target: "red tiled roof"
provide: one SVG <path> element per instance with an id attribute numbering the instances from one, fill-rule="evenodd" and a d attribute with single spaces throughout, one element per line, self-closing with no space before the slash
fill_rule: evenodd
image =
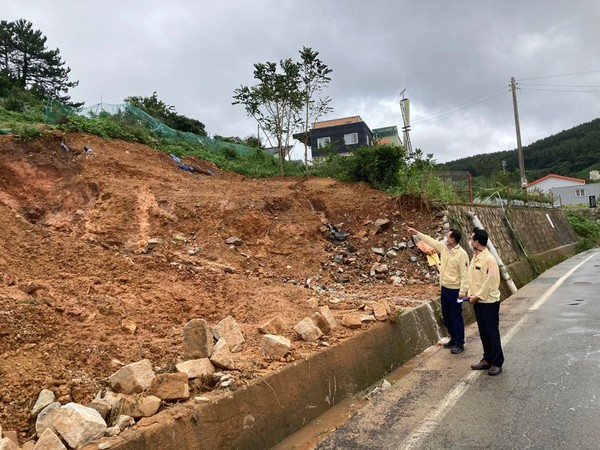
<path id="1" fill-rule="evenodd" d="M 579 182 L 585 185 L 586 181 L 587 180 L 570 177 L 553 174 L 549 174 L 539 179 L 529 183 L 527 187 L 530 187 L 544 180 L 551 178 L 555 178 L 572 181 Z"/>

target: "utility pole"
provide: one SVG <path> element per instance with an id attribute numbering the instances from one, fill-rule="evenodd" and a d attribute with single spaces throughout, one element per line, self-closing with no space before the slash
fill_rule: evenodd
<path id="1" fill-rule="evenodd" d="M 517 104 L 516 89 L 516 85 L 515 78 L 511 76 L 511 86 L 513 102 L 513 108 L 514 112 L 516 133 L 518 158 L 521 180 L 521 188 L 523 189 L 527 200 L 527 180 L 525 170 L 523 153 L 520 130 L 519 117 Z"/>

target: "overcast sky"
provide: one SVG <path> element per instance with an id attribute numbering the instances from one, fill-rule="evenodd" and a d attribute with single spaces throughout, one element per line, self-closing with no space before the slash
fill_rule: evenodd
<path id="1" fill-rule="evenodd" d="M 243 106 L 231 104 L 234 89 L 242 85 L 253 85 L 253 63 L 299 58 L 298 52 L 304 45 L 318 51 L 323 62 L 333 70 L 330 83 L 324 94 L 332 98 L 333 111 L 326 119 L 358 115 L 372 128 L 403 124 L 398 96 L 403 89 L 411 102 L 412 146 L 432 154 L 438 163 L 467 156 L 517 148 L 510 85 L 511 76 L 516 78 L 520 88 L 517 94 L 523 145 L 600 117 L 600 2 L 596 0 L 530 0 L 526 1 L 448 0 L 224 0 L 206 1 L 178 0 L 106 0 L 95 2 L 68 0 L 2 0 L 0 20 L 26 19 L 45 34 L 49 49 L 58 49 L 79 86 L 69 91 L 73 101 L 84 101 L 87 107 L 101 102 L 119 104 L 128 96 L 151 96 L 155 90 L 160 100 L 174 106 L 178 113 L 203 121 L 209 134 L 245 137 L 256 133 L 256 123 L 245 115 Z"/>

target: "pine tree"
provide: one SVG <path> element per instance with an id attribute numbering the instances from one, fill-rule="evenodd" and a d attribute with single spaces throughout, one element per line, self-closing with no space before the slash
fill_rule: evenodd
<path id="1" fill-rule="evenodd" d="M 65 66 L 58 49 L 48 50 L 46 46 L 46 38 L 40 30 L 34 30 L 32 23 L 25 20 L 21 19 L 11 22 L 0 20 L 0 76 L 22 89 L 29 90 L 41 98 L 51 98 L 68 104 L 71 98 L 67 94 L 69 89 L 78 85 L 78 81 L 69 81 L 70 68 Z"/>

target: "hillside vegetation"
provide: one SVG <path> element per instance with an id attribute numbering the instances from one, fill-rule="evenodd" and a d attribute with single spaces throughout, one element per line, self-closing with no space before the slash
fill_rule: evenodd
<path id="1" fill-rule="evenodd" d="M 537 141 L 523 148 L 524 162 L 528 181 L 532 181 L 551 173 L 589 180 L 589 171 L 594 170 L 600 170 L 600 118 Z M 507 150 L 486 154 L 476 155 L 442 164 L 443 169 L 455 171 L 469 171 L 477 181 L 482 182 L 484 178 L 488 183 L 518 181 L 519 177 L 519 168 L 516 150 Z M 502 161 L 506 162 L 504 172 Z"/>

